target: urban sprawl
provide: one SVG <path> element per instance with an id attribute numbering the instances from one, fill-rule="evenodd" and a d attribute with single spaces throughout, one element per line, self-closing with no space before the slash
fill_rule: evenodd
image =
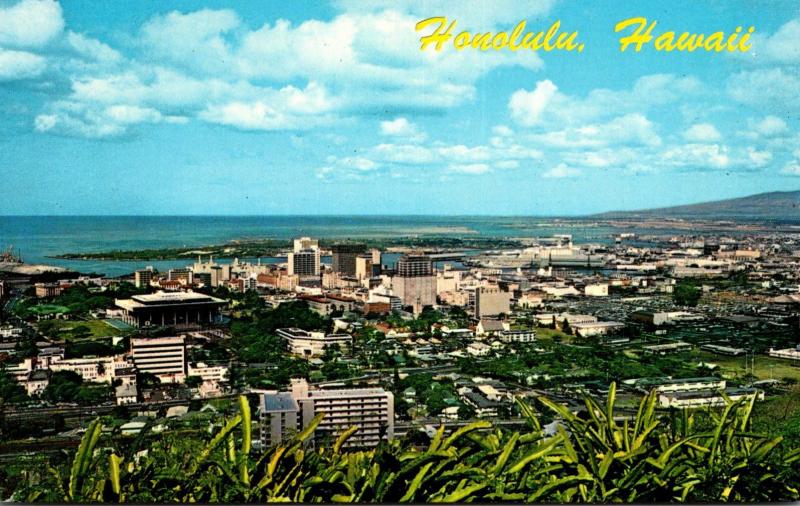
<path id="1" fill-rule="evenodd" d="M 257 428 L 256 448 L 266 449 L 301 431 L 321 412 L 326 413 L 312 439 L 327 442 L 353 425 L 359 428 L 345 445 L 367 449 L 392 438 L 430 439 L 442 425 L 448 433 L 479 418 L 512 428 L 527 423 L 514 400 L 546 396 L 578 412 L 583 394 L 603 400 L 612 381 L 618 383 L 617 405 L 634 413 L 642 396 L 656 389 L 658 408 L 716 408 L 731 400 L 756 398 L 756 407 L 795 392 L 800 373 L 800 233 L 683 235 L 646 236 L 619 232 L 603 244 L 575 244 L 571 235 L 524 239 L 522 247 L 492 251 L 399 247 L 381 251 L 350 240 L 322 246 L 316 238 L 298 237 L 282 262 L 270 263 L 199 256 L 192 265 L 162 272 L 148 266 L 120 278 L 74 274 L 62 280 L 59 272 L 25 275 L 8 271 L 0 280 L 3 324 L 0 328 L 0 428 L 3 432 L 0 456 L 74 448 L 91 420 L 100 415 L 118 438 L 134 437 L 146 426 L 163 431 L 206 430 L 218 411 L 229 412 L 242 392 L 252 400 Z M 7 265 L 23 263 L 9 250 L 0 261 Z"/>

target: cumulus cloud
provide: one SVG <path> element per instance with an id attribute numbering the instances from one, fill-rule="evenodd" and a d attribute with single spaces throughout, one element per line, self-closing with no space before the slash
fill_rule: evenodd
<path id="1" fill-rule="evenodd" d="M 496 0 L 492 2 L 486 2 L 482 0 L 464 0 L 455 3 L 447 0 L 427 0 L 423 2 L 412 0 L 338 0 L 334 3 L 344 10 L 380 12 L 389 9 L 396 10 L 420 19 L 436 16 L 447 16 L 458 21 L 457 27 L 461 29 L 469 29 L 473 31 L 483 31 L 488 30 L 500 24 L 515 23 L 526 17 L 535 17 L 547 14 L 555 4 L 555 0 Z"/>
<path id="2" fill-rule="evenodd" d="M 0 11 L 0 46 L 20 51 L 6 54 L 0 80 L 23 79 L 43 74 L 49 59 L 32 52 L 23 54 L 21 47 L 36 47 L 53 53 L 53 69 L 62 81 L 72 82 L 70 94 L 48 102 L 38 114 L 57 117 L 56 125 L 39 131 L 59 132 L 71 125 L 77 134 L 88 132 L 91 137 L 121 135 L 134 123 L 106 124 L 105 106 L 121 106 L 155 110 L 163 118 L 192 118 L 245 130 L 291 130 L 317 126 L 358 115 L 372 115 L 379 112 L 438 111 L 461 105 L 475 98 L 475 82 L 498 67 L 513 65 L 532 70 L 542 68 L 543 62 L 535 53 L 504 53 L 490 56 L 471 51 L 420 52 L 414 26 L 419 19 L 419 9 L 413 5 L 361 6 L 355 11 L 342 4 L 340 13 L 327 20 L 310 19 L 295 23 L 281 19 L 255 27 L 248 26 L 233 9 L 204 9 L 187 12 L 174 11 L 150 17 L 128 40 L 133 52 L 123 55 L 105 42 L 65 29 L 60 5 L 52 0 L 24 0 Z M 409 142 L 422 142 L 426 137 L 404 116 L 397 116 L 383 130 L 386 135 Z M 496 10 L 480 3 L 458 7 L 465 12 L 483 15 Z M 533 14 L 548 11 L 551 0 L 540 0 L 527 6 Z M 109 128 L 84 128 L 99 122 Z"/>
<path id="3" fill-rule="evenodd" d="M 375 173 L 375 169 L 384 169 L 393 177 L 403 177 L 403 173 L 390 171 L 394 169 L 413 168 L 423 168 L 427 170 L 442 170 L 448 173 L 466 175 L 475 175 L 488 173 L 497 170 L 511 170 L 519 168 L 521 164 L 541 159 L 544 155 L 540 150 L 524 147 L 514 142 L 502 147 L 483 145 L 469 146 L 462 144 L 448 144 L 439 142 L 429 143 L 383 143 L 361 150 L 356 157 L 329 157 L 318 173 L 322 173 L 325 179 L 331 179 L 335 177 L 350 178 L 354 173 L 363 172 L 363 168 L 356 166 L 355 160 Z"/>
<path id="4" fill-rule="evenodd" d="M 800 96 L 797 92 L 800 88 L 800 78 L 797 74 L 781 68 L 767 68 L 740 72 L 733 75 L 728 80 L 727 89 L 730 96 L 735 100 L 747 105 L 784 111 L 788 108 L 795 110 L 800 109 Z"/>
<path id="5" fill-rule="evenodd" d="M 800 176 L 800 161 L 796 160 L 791 160 L 787 162 L 784 166 L 781 171 L 782 174 L 790 176 Z"/>
<path id="6" fill-rule="evenodd" d="M 465 174 L 477 175 L 484 174 L 490 171 L 489 165 L 484 163 L 475 163 L 473 164 L 455 164 L 447 166 L 447 171 L 452 173 Z"/>
<path id="7" fill-rule="evenodd" d="M 61 5 L 54 0 L 23 0 L 18 3 L 5 8 L 0 7 L 0 45 L 15 48 L 39 48 L 47 44 L 60 34 L 64 27 Z"/>
<path id="8" fill-rule="evenodd" d="M 793 19 L 782 25 L 773 35 L 763 35 L 759 33 L 754 34 L 751 39 L 752 43 L 751 52 L 755 61 L 769 63 L 780 63 L 793 64 L 800 63 L 800 19 Z"/>
<path id="9" fill-rule="evenodd" d="M 722 137 L 721 135 L 714 125 L 707 123 L 698 123 L 700 124 L 695 124 L 690 127 L 683 133 L 683 137 L 690 142 L 694 142 L 703 143 L 719 141 Z"/>
<path id="10" fill-rule="evenodd" d="M 508 105 L 513 119 L 520 124 L 527 126 L 539 124 L 542 120 L 542 114 L 547 105 L 551 102 L 557 91 L 556 85 L 549 80 L 544 80 L 538 82 L 533 90 L 529 91 L 522 89 L 518 90 L 512 94 Z"/>
<path id="11" fill-rule="evenodd" d="M 549 80 L 538 81 L 532 90 L 518 90 L 511 95 L 508 105 L 512 118 L 520 125 L 530 127 L 538 126 L 579 125 L 589 121 L 595 121 L 626 113 L 643 113 L 652 108 L 662 106 L 701 94 L 703 90 L 702 84 L 695 77 L 679 77 L 669 74 L 656 74 L 639 77 L 630 90 L 593 89 L 583 97 L 566 95 L 559 91 L 557 85 Z"/>
<path id="12" fill-rule="evenodd" d="M 69 31 L 66 36 L 66 40 L 68 45 L 79 54 L 91 60 L 103 62 L 117 62 L 123 59 L 121 54 L 116 50 L 98 40 L 86 36 L 82 34 Z"/>
<path id="13" fill-rule="evenodd" d="M 5 81 L 10 81 L 34 78 L 42 74 L 46 67 L 46 60 L 40 56 L 26 51 L 6 50 L 0 49 L 0 82 Z"/>
<path id="14" fill-rule="evenodd" d="M 661 139 L 654 129 L 654 124 L 641 114 L 633 113 L 615 118 L 605 123 L 589 124 L 581 126 L 572 126 L 559 130 L 553 130 L 548 132 L 531 134 L 528 138 L 535 142 L 562 149 L 587 148 L 600 148 L 619 145 L 634 145 L 657 146 L 661 145 Z"/>
<path id="15" fill-rule="evenodd" d="M 577 177 L 581 175 L 581 171 L 575 168 L 570 167 L 563 163 L 561 163 L 556 166 L 548 170 L 541 175 L 545 178 L 573 178 Z"/>
<path id="16" fill-rule="evenodd" d="M 788 132 L 788 126 L 785 121 L 778 117 L 773 115 L 768 115 L 759 120 L 752 119 L 748 120 L 748 125 L 751 131 L 760 136 L 767 137 L 773 137 L 781 135 Z"/>
<path id="17" fill-rule="evenodd" d="M 398 117 L 393 120 L 383 121 L 380 124 L 380 130 L 382 135 L 400 138 L 402 138 L 413 141 L 421 141 L 426 137 L 424 133 L 420 132 L 416 124 L 403 117 Z"/>

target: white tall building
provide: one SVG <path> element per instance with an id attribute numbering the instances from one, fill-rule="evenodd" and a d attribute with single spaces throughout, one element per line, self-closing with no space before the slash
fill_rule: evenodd
<path id="1" fill-rule="evenodd" d="M 137 370 L 154 374 L 160 378 L 162 382 L 181 382 L 185 379 L 186 369 L 186 349 L 184 336 L 176 336 L 172 337 L 144 338 L 131 338 L 131 353 Z"/>

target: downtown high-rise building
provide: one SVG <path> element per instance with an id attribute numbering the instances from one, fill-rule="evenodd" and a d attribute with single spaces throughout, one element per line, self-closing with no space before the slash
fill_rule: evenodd
<path id="1" fill-rule="evenodd" d="M 320 272 L 321 255 L 318 240 L 307 237 L 302 237 L 293 241 L 293 250 L 288 256 L 288 275 L 309 276 L 318 276 Z"/>
<path id="2" fill-rule="evenodd" d="M 392 289 L 394 294 L 402 300 L 403 306 L 413 306 L 416 313 L 424 307 L 436 304 L 436 280 L 433 270 L 432 260 L 426 255 L 403 255 L 396 263 L 396 272 L 392 280 Z"/>
<path id="3" fill-rule="evenodd" d="M 343 243 L 341 244 L 335 244 L 331 247 L 332 255 L 332 271 L 343 276 L 356 277 L 356 260 L 359 255 L 365 252 L 365 245 L 357 243 Z"/>

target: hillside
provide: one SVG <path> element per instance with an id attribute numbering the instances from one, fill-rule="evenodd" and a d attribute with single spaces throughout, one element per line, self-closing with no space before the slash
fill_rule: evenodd
<path id="1" fill-rule="evenodd" d="M 661 217 L 711 219 L 753 218 L 764 220 L 800 220 L 800 191 L 796 191 L 763 193 L 739 198 L 670 207 L 631 211 L 613 211 L 595 215 L 595 217 L 610 218 L 656 218 Z"/>

